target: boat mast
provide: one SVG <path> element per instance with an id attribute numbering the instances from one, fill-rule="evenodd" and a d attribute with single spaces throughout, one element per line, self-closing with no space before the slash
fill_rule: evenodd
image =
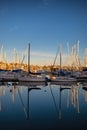
<path id="1" fill-rule="evenodd" d="M 69 62 L 70 58 L 70 53 L 69 46 L 69 42 L 67 42 L 67 43 L 68 55 L 67 54 L 68 58 L 67 66 L 69 69 L 70 65 L 70 60 Z"/>
<path id="2" fill-rule="evenodd" d="M 28 45 L 28 74 L 30 71 L 30 42 Z"/>
<path id="3" fill-rule="evenodd" d="M 60 43 L 60 68 L 59 75 L 61 75 L 61 71 L 62 65 L 62 45 Z"/>

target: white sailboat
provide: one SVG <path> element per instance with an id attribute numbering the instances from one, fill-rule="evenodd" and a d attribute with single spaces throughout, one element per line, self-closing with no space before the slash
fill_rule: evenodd
<path id="1" fill-rule="evenodd" d="M 61 76 L 60 74 L 62 66 L 62 45 L 60 45 L 60 69 L 59 76 L 57 76 L 53 77 L 55 76 L 51 77 L 51 82 L 56 82 L 62 84 L 67 84 L 72 83 L 78 81 L 76 79 L 69 76 Z"/>
<path id="2" fill-rule="evenodd" d="M 30 76 L 19 77 L 18 80 L 19 82 L 23 82 L 21 81 L 26 82 L 45 82 L 45 77 L 40 76 L 42 77 L 35 76 L 32 76 L 28 75 Z"/>
<path id="3" fill-rule="evenodd" d="M 28 82 L 45 82 L 45 76 L 37 75 L 36 73 L 30 72 L 30 42 L 28 45 L 28 75 L 18 77 L 18 81 L 20 82 L 24 81 L 22 82 L 26 81 L 25 82 L 27 81 Z"/>

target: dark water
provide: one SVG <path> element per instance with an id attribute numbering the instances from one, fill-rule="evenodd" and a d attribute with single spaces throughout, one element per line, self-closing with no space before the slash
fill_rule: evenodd
<path id="1" fill-rule="evenodd" d="M 84 89 L 82 84 L 78 84 L 80 85 L 72 85 L 68 86 L 58 85 L 50 85 L 46 86 L 42 85 L 39 86 L 39 85 L 31 89 L 30 86 L 18 86 L 20 85 L 13 86 L 1 85 L 0 88 L 0 130 L 4 130 L 7 129 L 11 130 L 15 129 L 26 130 L 58 130 L 65 129 L 63 130 L 78 129 L 87 129 L 87 91 Z"/>

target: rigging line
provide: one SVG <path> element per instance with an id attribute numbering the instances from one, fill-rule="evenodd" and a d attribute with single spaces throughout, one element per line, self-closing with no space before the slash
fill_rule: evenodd
<path id="1" fill-rule="evenodd" d="M 23 107 L 24 112 L 26 116 L 27 119 L 27 114 L 25 106 L 22 99 L 21 94 L 19 88 L 18 89 L 18 93 Z"/>
<path id="2" fill-rule="evenodd" d="M 52 94 L 54 105 L 55 105 L 56 113 L 58 110 L 55 100 L 52 90 L 51 86 L 50 85 L 51 96 Z"/>
<path id="3" fill-rule="evenodd" d="M 54 60 L 53 67 L 54 67 L 58 54 L 59 50 L 59 46 L 56 53 L 56 55 Z"/>

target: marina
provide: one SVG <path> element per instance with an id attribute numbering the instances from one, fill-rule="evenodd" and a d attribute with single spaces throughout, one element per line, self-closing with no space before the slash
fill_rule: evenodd
<path id="1" fill-rule="evenodd" d="M 87 1 L 85 0 L 0 0 L 0 130 L 87 130 Z"/>
<path id="2" fill-rule="evenodd" d="M 85 69 L 81 68 L 81 64 L 77 65 L 77 63 L 79 59 L 78 52 L 79 54 L 79 40 L 76 45 L 74 45 L 72 50 L 73 52 L 72 51 L 73 60 L 72 62 L 74 65 L 72 69 L 73 70 L 67 70 L 69 69 L 64 70 L 63 68 L 62 61 L 62 46 L 60 43 L 59 50 L 58 52 L 57 50 L 56 56 L 55 56 L 53 65 L 51 67 L 48 72 L 43 70 L 40 72 L 31 72 L 30 59 L 30 42 L 28 45 L 27 56 L 27 60 L 28 64 L 27 67 L 27 71 L 25 71 L 21 69 L 8 70 L 6 69 L 7 70 L 1 69 L 0 72 L 1 70 L 0 75 L 0 82 L 44 82 L 48 83 L 49 82 L 56 83 L 56 82 L 60 84 L 69 84 L 77 82 L 86 82 L 87 80 L 87 71 L 85 66 Z M 56 71 L 55 68 L 55 63 L 58 55 L 59 53 L 59 61 L 60 61 L 59 67 Z M 23 61 L 25 56 L 23 56 L 22 63 Z"/>
<path id="3" fill-rule="evenodd" d="M 59 51 L 59 67 L 57 68 L 55 67 L 55 63 L 57 58 L 58 52 L 57 53 L 54 59 L 54 61 L 53 65 L 49 66 L 48 68 L 44 67 L 45 69 L 34 71 L 31 70 L 30 59 L 30 44 L 28 44 L 27 66 L 27 70 L 22 69 L 18 68 L 15 67 L 15 68 L 11 70 L 5 69 L 1 69 L 0 72 L 0 120 L 2 123 L 0 124 L 0 128 L 1 130 L 6 129 L 17 129 L 30 130 L 28 129 L 35 130 L 49 130 L 68 129 L 66 130 L 75 129 L 82 129 L 87 128 L 85 121 L 87 120 L 87 116 L 84 116 L 84 114 L 87 115 L 87 110 L 86 112 L 87 106 L 87 69 L 80 66 L 80 64 L 77 65 L 77 60 L 75 59 L 77 55 L 76 48 L 75 46 L 74 50 L 72 56 L 73 54 L 73 68 L 71 65 L 69 68 L 65 69 L 62 63 L 62 47 L 60 44 Z M 22 62 L 23 64 L 24 56 L 23 59 L 20 65 L 21 68 L 22 66 Z"/>

